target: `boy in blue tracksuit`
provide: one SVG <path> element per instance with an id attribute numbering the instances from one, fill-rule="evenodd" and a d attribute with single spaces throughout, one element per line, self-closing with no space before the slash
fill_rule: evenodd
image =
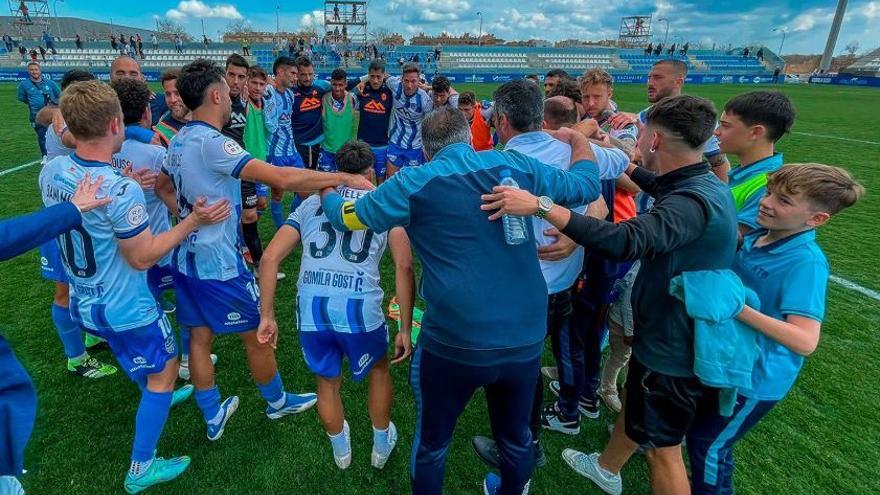
<path id="1" fill-rule="evenodd" d="M 805 358 L 817 348 L 825 309 L 826 287 L 829 274 L 828 262 L 816 241 L 815 229 L 828 221 L 831 216 L 854 204 L 865 191 L 844 169 L 819 164 L 800 164 L 787 166 L 768 176 L 767 191 L 760 203 L 757 222 L 761 228 L 746 235 L 733 267 L 744 283 L 758 294 L 761 304 L 760 312 L 747 306 L 736 318 L 758 331 L 759 357 L 752 375 L 752 386 L 747 390 L 740 390 L 733 415 L 725 418 L 714 410 L 698 413 L 687 436 L 687 444 L 692 470 L 692 494 L 733 494 L 733 446 L 781 400 L 785 397 L 795 382 Z"/>

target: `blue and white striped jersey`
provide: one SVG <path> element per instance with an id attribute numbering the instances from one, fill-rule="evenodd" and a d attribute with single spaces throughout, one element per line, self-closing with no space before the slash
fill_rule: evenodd
<path id="1" fill-rule="evenodd" d="M 206 197 L 208 205 L 224 199 L 231 203 L 233 213 L 225 221 L 211 225 L 203 225 L 189 235 L 174 252 L 174 262 L 180 273 L 197 279 L 228 280 L 236 277 L 246 271 L 240 249 L 242 244 L 239 225 L 242 205 L 240 171 L 253 158 L 240 145 L 207 123 L 200 121 L 193 121 L 186 124 L 171 141 L 163 172 L 171 177 L 176 189 L 179 210 L 181 218 L 188 216 L 199 197 Z"/>
<path id="2" fill-rule="evenodd" d="M 166 151 L 164 147 L 143 142 L 129 138 L 124 141 L 119 152 L 114 155 L 112 161 L 113 167 L 122 170 L 130 166 L 135 171 L 146 169 L 159 174 L 166 159 Z M 156 194 L 154 189 L 143 190 L 146 203 L 150 228 L 153 234 L 157 235 L 169 231 L 171 227 L 169 212 L 165 204 Z M 156 264 L 162 266 L 169 265 L 172 257 L 170 252 Z"/>
<path id="3" fill-rule="evenodd" d="M 334 229 L 325 215 L 318 195 L 313 195 L 304 201 L 289 217 L 286 223 L 299 231 L 302 239 L 303 252 L 297 284 L 297 320 L 300 331 L 334 331 L 342 333 L 359 333 L 372 331 L 381 327 L 385 322 L 382 306 L 384 294 L 380 286 L 379 264 L 387 245 L 387 233 L 379 233 L 368 230 L 342 232 Z M 348 201 L 355 201 L 368 192 L 343 188 L 339 188 L 340 195 Z"/>
<path id="4" fill-rule="evenodd" d="M 149 217 L 143 192 L 135 181 L 120 174 L 108 163 L 88 161 L 72 154 L 56 158 L 44 166 L 39 181 L 44 205 L 49 207 L 69 200 L 81 180 L 89 173 L 92 179 L 105 178 L 97 197 L 111 197 L 112 201 L 107 205 L 82 214 L 82 224 L 56 238 L 62 254 L 62 260 L 70 282 L 71 301 L 70 310 L 75 320 L 90 330 L 122 332 L 151 324 L 159 318 L 157 304 L 148 287 L 146 272 L 134 269 L 122 255 L 117 239 L 129 239 L 149 228 Z"/>
<path id="5" fill-rule="evenodd" d="M 273 86 L 267 86 L 265 91 L 263 112 L 268 141 L 267 146 L 267 157 L 289 157 L 298 155 L 295 145 L 292 126 L 292 117 L 294 101 L 294 92 L 290 89 L 280 92 Z"/>
<path id="6" fill-rule="evenodd" d="M 432 99 L 425 90 L 419 89 L 413 96 L 405 96 L 400 76 L 392 76 L 386 79 L 386 84 L 393 94 L 392 126 L 389 138 L 389 143 L 394 145 L 401 149 L 421 149 L 422 145 L 421 136 L 421 123 L 425 115 L 433 109 Z"/>

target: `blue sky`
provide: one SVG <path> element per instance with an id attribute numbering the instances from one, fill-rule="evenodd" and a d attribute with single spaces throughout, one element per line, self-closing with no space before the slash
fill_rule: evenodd
<path id="1" fill-rule="evenodd" d="M 435 35 L 445 30 L 456 34 L 479 31 L 478 10 L 483 12 L 483 32 L 491 32 L 504 39 L 542 38 L 552 40 L 572 38 L 593 39 L 616 38 L 620 19 L 622 15 L 652 14 L 655 18 L 669 18 L 669 41 L 725 45 L 764 43 L 777 50 L 782 36 L 772 28 L 787 29 L 784 53 L 817 53 L 822 51 L 836 4 L 834 0 L 787 0 L 772 2 L 752 0 L 730 1 L 629 0 L 625 2 L 611 2 L 607 0 L 503 0 L 498 7 L 488 8 L 485 0 L 373 0 L 368 7 L 372 27 L 384 27 L 408 37 L 421 31 Z M 56 4 L 59 16 L 75 16 L 107 21 L 112 14 L 114 23 L 146 27 L 153 24 L 155 18 L 169 17 L 179 21 L 192 33 L 200 35 L 202 18 L 209 36 L 214 38 L 231 20 L 245 18 L 258 30 L 275 31 L 276 5 L 280 5 L 281 30 L 295 30 L 320 23 L 323 2 L 312 0 L 287 1 L 177 0 L 90 2 L 79 0 L 62 0 Z M 863 52 L 880 46 L 880 0 L 851 0 L 835 52 L 840 53 L 848 42 L 857 41 Z M 662 39 L 665 23 L 655 23 L 655 33 Z"/>

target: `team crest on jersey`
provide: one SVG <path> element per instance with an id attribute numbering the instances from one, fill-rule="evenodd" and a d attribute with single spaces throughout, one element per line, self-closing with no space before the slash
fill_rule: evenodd
<path id="1" fill-rule="evenodd" d="M 369 102 L 364 105 L 364 110 L 370 113 L 384 114 L 386 112 L 386 108 L 383 104 L 379 102 L 374 100 L 370 100 Z M 382 99 L 384 100 L 386 95 L 382 94 Z"/>
<path id="2" fill-rule="evenodd" d="M 138 226 L 142 224 L 146 218 L 147 214 L 145 206 L 142 204 L 137 204 L 129 210 L 126 216 L 127 222 L 132 226 Z"/>
<path id="3" fill-rule="evenodd" d="M 232 156 L 238 155 L 243 153 L 244 151 L 242 147 L 239 144 L 232 140 L 225 140 L 223 144 L 223 148 L 226 153 Z"/>
<path id="4" fill-rule="evenodd" d="M 381 96 L 380 96 L 382 101 L 386 101 L 387 99 L 387 94 L 383 93 L 382 92 Z"/>

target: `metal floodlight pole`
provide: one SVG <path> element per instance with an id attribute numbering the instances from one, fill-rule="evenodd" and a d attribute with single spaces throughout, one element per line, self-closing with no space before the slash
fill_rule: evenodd
<path id="1" fill-rule="evenodd" d="M 821 58 L 819 68 L 822 73 L 826 72 L 830 69 L 833 53 L 844 17 L 847 5 L 847 0 L 838 0 L 837 8 L 832 23 L 826 43 L 825 49 Z"/>
<path id="2" fill-rule="evenodd" d="M 783 27 L 781 28 L 773 28 L 773 30 L 771 31 L 777 32 L 781 32 L 782 34 L 781 42 L 780 42 L 778 54 L 780 56 L 782 56 L 782 52 L 784 44 L 786 38 L 787 30 L 787 29 Z"/>
<path id="3" fill-rule="evenodd" d="M 482 38 L 482 31 L 483 17 L 482 12 L 478 11 L 476 14 L 478 15 L 480 20 L 479 25 L 479 29 L 478 46 L 481 46 Z"/>
<path id="4" fill-rule="evenodd" d="M 664 47 L 667 43 L 669 30 L 669 20 L 666 18 L 660 18 L 659 17 L 658 22 L 665 22 L 666 24 L 664 39 L 663 43 Z"/>

